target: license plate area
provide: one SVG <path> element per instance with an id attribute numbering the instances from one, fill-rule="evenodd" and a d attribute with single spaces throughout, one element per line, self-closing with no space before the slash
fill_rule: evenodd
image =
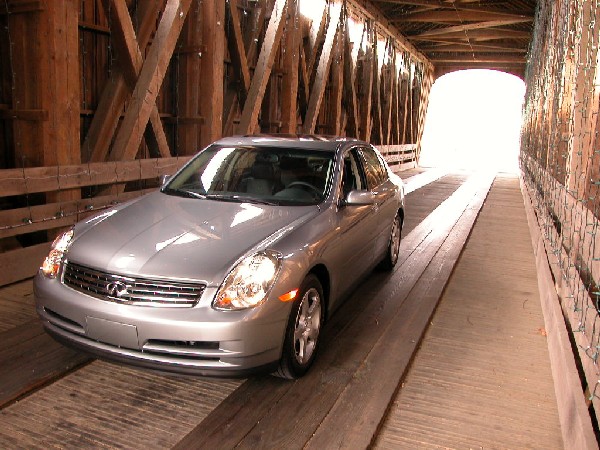
<path id="1" fill-rule="evenodd" d="M 139 349 L 137 326 L 87 316 L 86 319 L 86 335 L 90 338 L 103 343 L 114 345 L 120 347 L 132 349 Z"/>

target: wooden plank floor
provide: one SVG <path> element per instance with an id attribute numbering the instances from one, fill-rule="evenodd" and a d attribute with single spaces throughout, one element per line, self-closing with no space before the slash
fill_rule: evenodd
<path id="1" fill-rule="evenodd" d="M 32 283 L 30 279 L 0 288 L 0 333 L 4 332 L 37 318 L 35 311 Z"/>
<path id="2" fill-rule="evenodd" d="M 499 179 L 495 183 L 475 226 L 407 377 L 395 400 L 376 442 L 375 448 L 501 448 L 556 449 L 563 448 L 536 278 L 535 265 L 518 178 Z"/>
<path id="3" fill-rule="evenodd" d="M 364 448 L 371 442 L 430 318 L 425 306 L 434 309 L 487 192 L 465 174 L 450 174 L 412 192 L 407 196 L 407 218 L 403 235 L 403 264 L 391 275 L 376 271 L 358 287 L 356 292 L 328 324 L 324 333 L 324 345 L 316 365 L 308 376 L 294 384 L 268 376 L 255 377 L 245 380 L 222 380 L 167 376 L 97 361 L 71 372 L 41 389 L 0 410 L 0 448 L 204 448 L 254 447 L 278 448 Z M 23 316 L 21 321 L 8 325 L 4 333 L 15 333 L 31 318 Z M 13 367 L 5 377 L 19 378 L 19 367 Z M 0 365 L 0 383 L 5 368 Z M 491 349 L 493 342 L 487 341 L 487 348 Z M 377 445 L 389 445 L 381 439 Z M 4 349 L 0 339 L 0 356 Z M 415 448 L 412 442 L 404 448 Z"/>

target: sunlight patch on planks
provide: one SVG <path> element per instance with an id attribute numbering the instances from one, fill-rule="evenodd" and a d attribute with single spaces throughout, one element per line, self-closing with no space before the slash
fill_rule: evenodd
<path id="1" fill-rule="evenodd" d="M 516 178 L 499 178 L 495 183 L 474 228 L 407 377 L 382 428 L 374 448 L 563 448 L 538 291 L 535 264 L 519 184 Z"/>

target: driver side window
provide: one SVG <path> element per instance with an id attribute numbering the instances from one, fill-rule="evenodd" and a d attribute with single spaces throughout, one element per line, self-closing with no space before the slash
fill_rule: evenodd
<path id="1" fill-rule="evenodd" d="M 344 155 L 344 164 L 342 182 L 342 191 L 344 198 L 345 198 L 351 190 L 359 190 L 366 189 L 366 184 L 363 177 L 357 152 L 353 150 Z"/>

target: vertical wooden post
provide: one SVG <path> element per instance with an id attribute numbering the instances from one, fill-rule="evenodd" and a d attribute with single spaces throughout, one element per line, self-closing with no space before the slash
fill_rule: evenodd
<path id="1" fill-rule="evenodd" d="M 405 66 L 401 72 L 400 77 L 400 93 L 399 91 L 400 105 L 399 109 L 400 117 L 400 144 L 408 144 L 408 118 L 409 112 L 408 108 L 409 86 L 410 78 L 409 74 L 410 68 L 410 59 L 404 58 Z"/>
<path id="2" fill-rule="evenodd" d="M 349 19 L 346 13 L 345 18 L 343 42 L 344 50 L 343 68 L 344 74 L 344 91 L 346 99 L 347 116 L 346 127 L 346 136 L 359 138 L 359 123 L 358 106 L 355 82 L 355 65 L 353 60 L 350 42 L 349 25 Z"/>
<path id="3" fill-rule="evenodd" d="M 282 122 L 281 132 L 293 134 L 296 133 L 297 125 L 297 104 L 299 73 L 299 59 L 301 40 L 301 34 L 300 21 L 298 9 L 298 0 L 288 0 L 288 23 L 285 32 L 285 38 L 284 45 L 282 49 L 284 71 L 281 90 L 282 98 L 281 118 Z"/>
<path id="4" fill-rule="evenodd" d="M 333 64 L 332 69 L 332 93 L 331 97 L 332 125 L 333 134 L 337 136 L 341 134 L 342 128 L 343 99 L 344 77 L 344 33 L 339 29 L 336 37 L 336 41 L 334 45 Z"/>
<path id="5" fill-rule="evenodd" d="M 179 80 L 177 89 L 178 115 L 192 120 L 180 120 L 177 126 L 177 155 L 188 155 L 197 152 L 200 146 L 200 136 L 201 120 L 193 120 L 199 118 L 200 98 L 200 87 L 204 79 L 201 75 L 202 53 L 202 29 L 203 22 L 198 0 L 195 0 L 189 10 L 186 21 L 182 30 L 180 41 L 184 49 L 190 49 L 179 55 Z"/>
<path id="6" fill-rule="evenodd" d="M 383 66 L 380 68 L 379 61 L 379 42 L 377 33 L 374 29 L 373 36 L 374 34 L 373 43 L 373 59 L 372 63 L 373 65 L 372 98 L 372 105 L 371 109 L 372 113 L 372 133 L 370 139 L 377 144 L 383 144 L 382 135 L 381 110 L 381 87 Z"/>
<path id="7" fill-rule="evenodd" d="M 200 146 L 204 147 L 222 136 L 223 104 L 224 48 L 225 42 L 224 24 L 225 14 L 225 1 L 202 1 L 203 35 L 202 40 L 205 46 L 201 61 L 202 73 L 200 82 L 201 114 L 204 118 L 201 128 Z"/>
<path id="8" fill-rule="evenodd" d="M 417 161 L 421 151 L 421 143 L 423 135 L 426 116 L 429 100 L 429 96 L 433 81 L 433 68 L 429 66 L 424 68 L 424 72 L 420 90 L 420 96 L 418 116 L 417 127 L 417 133 L 416 142 L 417 146 L 416 151 Z"/>
<path id="9" fill-rule="evenodd" d="M 368 142 L 370 141 L 371 134 L 372 118 L 371 114 L 372 96 L 373 71 L 374 67 L 373 62 L 373 26 L 371 22 L 368 23 L 367 38 L 367 43 L 363 62 L 362 79 L 362 95 L 360 105 L 360 138 Z"/>
<path id="10" fill-rule="evenodd" d="M 79 59 L 78 11 L 79 3 L 75 0 L 57 0 L 46 3 L 46 10 L 41 14 L 40 30 L 41 46 L 40 50 L 41 68 L 38 80 L 42 87 L 40 91 L 42 107 L 48 110 L 49 115 L 47 121 L 42 122 L 42 148 L 36 150 L 42 152 L 44 166 L 80 164 L 81 160 L 80 147 L 80 108 Z M 80 189 L 71 190 L 48 194 L 49 201 L 58 201 L 71 200 L 80 198 Z"/>

